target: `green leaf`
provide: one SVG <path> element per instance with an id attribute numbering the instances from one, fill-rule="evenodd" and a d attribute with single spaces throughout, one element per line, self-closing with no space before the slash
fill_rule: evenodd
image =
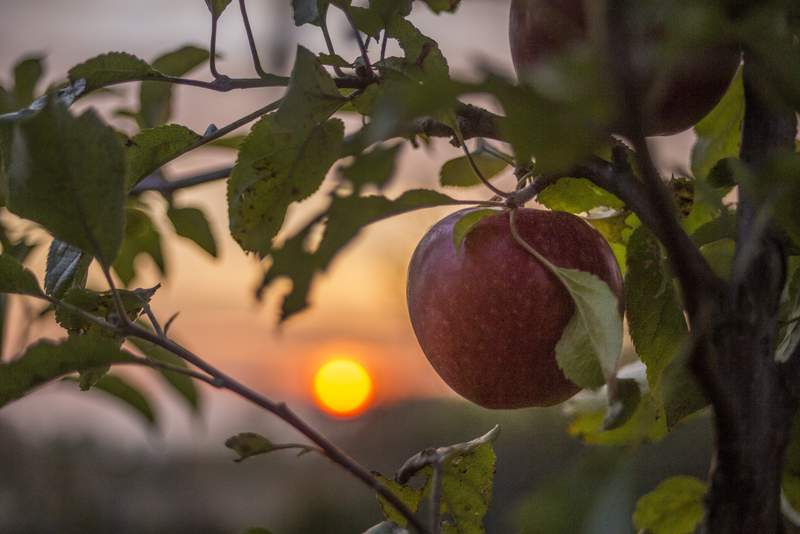
<path id="1" fill-rule="evenodd" d="M 106 365 L 130 361 L 132 357 L 120 349 L 115 340 L 98 336 L 73 336 L 61 342 L 43 340 L 29 347 L 23 356 L 8 363 L 0 364 L 0 407 L 22 397 L 35 388 L 55 379 L 70 373 Z"/>
<path id="2" fill-rule="evenodd" d="M 151 67 L 148 63 L 133 55 L 122 52 L 110 52 L 90 59 L 70 69 L 69 74 L 69 81 L 74 84 L 79 80 L 83 79 L 86 83 L 84 94 L 105 86 L 139 80 L 164 78 L 163 76 Z"/>
<path id="3" fill-rule="evenodd" d="M 554 184 L 547 187 L 537 196 L 537 201 L 552 210 L 574 213 L 583 213 L 599 207 L 606 207 L 614 209 L 621 209 L 625 204 L 615 196 L 600 188 L 585 179 L 569 178 L 562 178 Z"/>
<path id="4" fill-rule="evenodd" d="M 93 389 L 104 393 L 128 406 L 141 416 L 152 428 L 156 423 L 156 416 L 149 400 L 142 391 L 127 380 L 116 374 L 106 374 L 93 385 Z"/>
<path id="5" fill-rule="evenodd" d="M 300 26 L 308 24 L 320 25 L 323 18 L 327 10 L 329 0 L 292 0 L 293 13 L 295 25 Z"/>
<path id="6" fill-rule="evenodd" d="M 461 4 L 461 0 L 424 0 L 425 3 L 433 12 L 438 14 L 444 12 L 452 13 L 456 11 Z"/>
<path id="7" fill-rule="evenodd" d="M 345 103 L 347 99 L 341 95 L 334 81 L 313 53 L 302 46 L 298 46 L 296 58 L 287 92 L 281 101 L 279 109 L 275 114 L 275 120 L 276 124 L 286 129 L 297 130 L 301 132 L 309 132 L 329 118 L 335 111 Z"/>
<path id="8" fill-rule="evenodd" d="M 667 426 L 671 429 L 680 421 L 708 405 L 708 401 L 689 366 L 690 351 L 680 351 L 662 372 L 659 388 L 663 405 Z"/>
<path id="9" fill-rule="evenodd" d="M 167 122 L 171 116 L 173 84 L 161 82 L 142 82 L 140 89 L 140 118 L 142 127 L 153 127 Z M 184 46 L 161 56 L 152 62 L 152 68 L 165 75 L 180 77 L 209 60 L 209 53 L 206 49 L 194 46 Z"/>
<path id="10" fill-rule="evenodd" d="M 206 4 L 209 10 L 214 18 L 218 18 L 231 2 L 233 0 L 206 0 Z"/>
<path id="11" fill-rule="evenodd" d="M 716 275 L 724 280 L 730 280 L 736 245 L 736 240 L 725 238 L 704 245 L 700 247 L 700 251 L 707 262 Z"/>
<path id="12" fill-rule="evenodd" d="M 693 534 L 702 521 L 705 513 L 704 498 L 707 491 L 707 484 L 693 477 L 685 476 L 674 476 L 663 481 L 656 489 L 640 498 L 637 503 L 633 518 L 635 527 L 639 530 L 645 530 L 651 534 Z"/>
<path id="13" fill-rule="evenodd" d="M 106 265 L 113 263 L 121 244 L 124 222 L 123 218 L 125 166 L 123 149 L 113 129 L 104 124 L 91 110 L 76 118 L 61 105 L 53 103 L 29 120 L 19 123 L 15 132 L 9 172 L 8 209 L 18 215 L 41 224 L 57 238 L 95 256 Z"/>
<path id="14" fill-rule="evenodd" d="M 449 66 L 436 41 L 426 36 L 407 19 L 395 16 L 386 26 L 386 30 L 389 37 L 396 39 L 403 51 L 406 62 L 416 66 L 428 79 L 435 80 L 447 79 L 449 75 Z"/>
<path id="15" fill-rule="evenodd" d="M 161 274 L 165 276 L 167 271 L 166 264 L 162 249 L 160 234 L 147 213 L 139 209 L 129 207 L 126 211 L 126 220 L 125 237 L 118 257 L 113 265 L 113 269 L 120 278 L 125 286 L 130 285 L 136 275 L 135 262 L 138 257 L 143 254 L 150 256 Z"/>
<path id="16" fill-rule="evenodd" d="M 401 484 L 391 479 L 385 477 L 379 473 L 373 471 L 373 476 L 399 498 L 400 501 L 408 507 L 412 512 L 416 512 L 419 506 L 423 493 L 422 488 L 415 488 Z M 376 494 L 377 499 L 385 518 L 395 524 L 403 527 L 407 526 L 408 522 L 406 518 L 395 509 L 391 504 L 378 494 Z"/>
<path id="17" fill-rule="evenodd" d="M 87 391 L 91 389 L 101 381 L 107 374 L 110 370 L 110 365 L 103 365 L 100 366 L 82 370 L 79 371 L 79 376 L 77 381 L 82 392 L 83 391 Z"/>
<path id="18" fill-rule="evenodd" d="M 334 198 L 327 211 L 316 218 L 304 228 L 286 241 L 280 249 L 272 249 L 269 254 L 272 260 L 270 267 L 265 274 L 259 289 L 259 295 L 278 279 L 285 277 L 292 280 L 292 289 L 283 299 L 281 317 L 282 321 L 308 307 L 308 296 L 313 278 L 317 273 L 324 272 L 342 248 L 355 238 L 364 226 L 395 215 L 418 209 L 456 203 L 456 200 L 433 191 L 423 190 L 410 190 L 393 201 L 381 196 Z M 311 231 L 318 225 L 324 214 L 329 219 L 322 240 L 315 251 L 309 252 L 305 244 Z"/>
<path id="19" fill-rule="evenodd" d="M 331 165 L 339 158 L 344 134 L 344 125 L 339 119 L 331 119 L 308 133 L 294 129 L 287 129 L 277 123 L 276 116 L 272 114 L 261 119 L 254 127 L 240 150 L 238 159 L 228 182 L 228 203 L 231 234 L 244 250 L 256 252 L 263 256 L 269 252 L 272 240 L 282 225 L 289 204 L 307 198 L 318 189 Z"/>
<path id="20" fill-rule="evenodd" d="M 44 71 L 42 56 L 33 56 L 22 59 L 16 63 L 13 70 L 15 83 L 13 92 L 13 96 L 17 107 L 21 107 L 29 105 L 34 99 L 36 86 L 40 79 Z"/>
<path id="21" fill-rule="evenodd" d="M 440 171 L 440 184 L 444 186 L 467 187 L 473 186 L 481 184 L 480 179 L 473 170 L 466 155 L 448 161 L 443 165 Z M 477 152 L 472 154 L 472 158 L 484 177 L 488 180 L 492 179 L 508 167 L 508 164 L 497 158 L 485 153 Z"/>
<path id="22" fill-rule="evenodd" d="M 646 393 L 641 396 L 634 412 L 625 423 L 614 428 L 608 428 L 607 413 L 605 409 L 601 408 L 580 414 L 570 424 L 568 428 L 569 434 L 576 437 L 589 444 L 610 446 L 633 445 L 661 440 L 668 433 L 663 410 L 658 402 L 651 393 Z"/>
<path id="23" fill-rule="evenodd" d="M 84 287 L 92 257 L 79 249 L 54 238 L 48 252 L 44 285 L 46 293 L 56 298 L 61 298 L 70 287 L 76 286 Z"/>
<path id="24" fill-rule="evenodd" d="M 61 301 L 71 307 L 56 305 L 55 321 L 72 334 L 79 334 L 94 333 L 114 339 L 120 344 L 122 340 L 115 332 L 108 331 L 76 312 L 71 308 L 77 308 L 109 322 L 115 322 L 117 315 L 117 307 L 111 291 L 97 292 L 79 287 L 73 287 L 66 291 Z M 119 297 L 130 320 L 136 320 L 157 290 L 158 286 L 148 289 L 118 290 Z"/>
<path id="25" fill-rule="evenodd" d="M 389 181 L 394 175 L 396 168 L 396 160 L 403 147 L 402 143 L 390 147 L 376 146 L 371 151 L 362 153 L 355 157 L 352 163 L 339 169 L 342 177 L 350 182 L 354 187 L 356 192 L 360 192 L 365 185 L 372 184 L 380 190 L 384 188 Z"/>
<path id="26" fill-rule="evenodd" d="M 460 250 L 462 244 L 468 235 L 479 222 L 485 218 L 497 214 L 499 210 L 491 209 L 476 209 L 474 210 L 466 211 L 462 217 L 455 223 L 453 230 L 453 237 L 456 250 Z"/>
<path id="27" fill-rule="evenodd" d="M 691 159 L 692 174 L 699 179 L 706 179 L 719 161 L 725 158 L 734 158 L 738 156 L 741 143 L 741 132 L 744 115 L 744 97 L 743 78 L 741 68 L 727 92 L 714 109 L 694 127 L 698 138 L 692 150 Z"/>
<path id="28" fill-rule="evenodd" d="M 647 378 L 651 388 L 656 388 L 663 370 L 682 350 L 688 338 L 688 330 L 680 300 L 677 294 L 660 245 L 654 236 L 643 226 L 634 231 L 629 241 L 627 260 L 628 267 L 625 279 L 625 301 L 630 335 L 639 356 L 647 367 Z"/>
<path id="29" fill-rule="evenodd" d="M 352 6 L 347 10 L 351 17 L 356 28 L 367 35 L 377 40 L 379 37 L 384 25 L 380 15 L 374 11 L 366 8 Z"/>
<path id="30" fill-rule="evenodd" d="M 199 141 L 202 137 L 191 130 L 183 126 L 175 124 L 168 124 L 149 129 L 142 130 L 126 143 L 128 167 L 126 179 L 126 186 L 128 191 L 140 181 L 170 161 L 187 151 Z"/>
<path id="31" fill-rule="evenodd" d="M 192 207 L 178 207 L 170 206 L 167 212 L 167 214 L 175 229 L 176 233 L 180 236 L 191 240 L 213 257 L 217 258 L 217 245 L 209 224 L 204 213 L 200 209 Z"/>
<path id="32" fill-rule="evenodd" d="M 411 14 L 412 8 L 412 0 L 369 0 L 369 8 L 380 16 L 385 26 L 388 26 L 395 17 L 405 17 Z"/>
<path id="33" fill-rule="evenodd" d="M 158 369 L 159 373 L 167 383 L 188 405 L 191 410 L 198 413 L 201 405 L 199 392 L 193 379 L 187 375 L 164 369 Z M 136 338 L 129 338 L 128 341 L 146 357 L 155 361 L 181 368 L 188 368 L 188 364 L 184 360 L 170 352 L 150 342 Z"/>
<path id="34" fill-rule="evenodd" d="M 6 293 L 27 295 L 34 296 L 43 296 L 43 293 L 34 274 L 23 266 L 18 260 L 8 253 L 4 252 L 0 257 L 0 293 Z"/>
<path id="35" fill-rule="evenodd" d="M 216 147 L 221 148 L 232 149 L 238 151 L 246 138 L 246 135 L 231 135 L 225 137 L 219 138 L 207 143 L 205 146 L 208 147 Z"/>
<path id="36" fill-rule="evenodd" d="M 319 53 L 317 57 L 320 63 L 324 65 L 339 67 L 350 67 L 352 64 L 337 54 L 333 54 Z"/>
<path id="37" fill-rule="evenodd" d="M 306 453 L 318 450 L 313 447 L 300 444 L 275 444 L 265 437 L 259 434 L 247 432 L 248 433 L 240 433 L 226 440 L 225 446 L 231 449 L 240 456 L 234 462 L 241 462 L 250 457 L 257 455 L 270 453 L 278 450 L 295 449 L 299 450 L 298 456 Z"/>

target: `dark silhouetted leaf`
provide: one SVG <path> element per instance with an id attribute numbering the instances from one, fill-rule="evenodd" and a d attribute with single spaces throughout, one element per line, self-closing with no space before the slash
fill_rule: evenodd
<path id="1" fill-rule="evenodd" d="M 202 138 L 199 135 L 186 127 L 175 124 L 170 124 L 143 130 L 130 139 L 127 143 L 127 154 L 128 167 L 126 181 L 126 186 L 129 190 L 140 181 L 173 159 L 184 153 Z"/>
<path id="2" fill-rule="evenodd" d="M 233 0 L 206 0 L 206 3 L 213 17 L 218 18 L 231 2 Z"/>
<path id="3" fill-rule="evenodd" d="M 171 115 L 171 105 L 173 89 L 173 84 L 161 82 L 142 82 L 140 89 L 140 118 L 142 127 L 153 127 L 167 122 Z M 206 49 L 194 46 L 185 46 L 160 56 L 152 62 L 152 68 L 165 75 L 179 77 L 184 75 L 206 62 L 209 58 L 209 53 Z"/>
<path id="4" fill-rule="evenodd" d="M 161 236 L 148 214 L 142 210 L 135 208 L 127 208 L 126 213 L 126 220 L 125 237 L 117 259 L 113 265 L 113 269 L 127 287 L 136 276 L 135 263 L 136 258 L 143 254 L 149 255 L 163 276 L 167 271 L 161 244 Z"/>
<path id="5" fill-rule="evenodd" d="M 382 190 L 395 173 L 397 158 L 402 149 L 402 143 L 389 147 L 377 146 L 370 151 L 359 154 L 350 165 L 340 168 L 341 175 L 352 184 L 358 193 L 365 185 L 371 184 Z"/>
<path id="6" fill-rule="evenodd" d="M 448 161 L 443 165 L 440 171 L 440 182 L 442 186 L 447 186 L 468 187 L 481 184 L 480 179 L 473 170 L 466 156 L 462 156 Z M 488 180 L 492 179 L 508 167 L 507 163 L 495 157 L 488 154 L 477 152 L 471 156 L 484 178 Z"/>
<path id="7" fill-rule="evenodd" d="M 67 374 L 100 366 L 129 361 L 131 356 L 119 349 L 115 340 L 98 336 L 73 336 L 61 342 L 43 340 L 29 347 L 23 356 L 13 361 L 0 365 L 0 407 L 22 397 L 35 388 Z"/>
<path id="8" fill-rule="evenodd" d="M 205 214 L 200 209 L 192 207 L 176 207 L 170 206 L 167 212 L 168 216 L 172 223 L 177 234 L 192 241 L 213 257 L 217 257 L 217 245 Z"/>
<path id="9" fill-rule="evenodd" d="M 248 458 L 256 455 L 265 454 L 280 450 L 297 449 L 300 455 L 317 450 L 313 447 L 300 444 L 275 444 L 260 434 L 247 432 L 238 434 L 226 440 L 225 446 L 236 452 L 240 456 L 233 461 L 240 462 Z"/>
<path id="10" fill-rule="evenodd" d="M 15 83 L 13 93 L 15 101 L 17 107 L 27 106 L 34 100 L 36 87 L 44 71 L 43 60 L 42 56 L 33 56 L 22 59 L 14 65 L 14 79 Z"/>
<path id="11" fill-rule="evenodd" d="M 122 52 L 110 52 L 90 59 L 70 69 L 69 74 L 69 79 L 73 84 L 82 79 L 86 82 L 85 94 L 99 88 L 110 85 L 132 81 L 164 78 L 161 74 L 154 70 L 148 63 L 133 55 Z"/>
<path id="12" fill-rule="evenodd" d="M 61 105 L 53 104 L 31 118 L 18 124 L 14 139 L 9 176 L 8 209 L 20 216 L 40 223 L 57 238 L 95 256 L 103 263 L 110 265 L 116 257 L 122 238 L 124 222 L 123 218 L 125 167 L 124 151 L 115 133 L 90 110 L 75 118 Z"/>
<path id="13" fill-rule="evenodd" d="M 0 293 L 20 294 L 34 296 L 43 296 L 42 291 L 34 274 L 23 266 L 17 259 L 4 251 L 0 256 Z"/>

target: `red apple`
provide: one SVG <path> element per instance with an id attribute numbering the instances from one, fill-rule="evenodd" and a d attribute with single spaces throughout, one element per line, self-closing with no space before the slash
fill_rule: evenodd
<path id="1" fill-rule="evenodd" d="M 682 131 L 694 125 L 717 104 L 730 84 L 740 62 L 740 52 L 735 46 L 719 45 L 694 49 L 676 62 L 664 61 L 659 51 L 669 10 L 652 6 L 644 7 L 646 3 L 636 7 L 639 11 L 630 19 L 634 25 L 632 32 L 635 47 L 632 59 L 636 70 L 634 78 L 644 103 L 643 115 L 645 132 L 649 135 L 668 135 Z M 512 0 L 509 27 L 509 37 L 513 62 L 518 74 L 522 77 L 549 59 L 575 45 L 588 42 L 591 35 L 601 35 L 586 6 L 590 0 Z"/>
<path id="2" fill-rule="evenodd" d="M 555 360 L 555 347 L 574 312 L 573 299 L 558 279 L 514 240 L 510 232 L 508 212 L 499 212 L 483 219 L 471 230 L 457 251 L 453 238 L 454 226 L 468 210 L 461 210 L 445 218 L 432 227 L 417 246 L 410 263 L 407 286 L 408 307 L 412 324 L 421 348 L 434 368 L 446 383 L 459 394 L 479 405 L 489 408 L 512 408 L 555 405 L 574 395 L 580 389 L 563 375 Z M 519 209 L 516 220 L 520 235 L 533 247 L 555 265 L 593 273 L 608 284 L 621 301 L 623 293 L 622 277 L 612 252 L 603 237 L 580 218 L 564 212 Z"/>

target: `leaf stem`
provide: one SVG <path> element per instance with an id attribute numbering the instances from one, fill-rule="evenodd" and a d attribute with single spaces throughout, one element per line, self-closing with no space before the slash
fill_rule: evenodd
<path id="1" fill-rule="evenodd" d="M 331 56 L 335 56 L 336 54 L 332 40 L 329 31 L 327 24 L 327 6 L 324 13 L 321 15 L 320 26 L 323 36 L 328 52 Z M 337 64 L 333 66 L 334 73 L 338 76 L 342 78 L 346 77 L 345 73 L 342 70 Z"/>
<path id="2" fill-rule="evenodd" d="M 261 65 L 249 18 L 247 13 L 245 0 L 239 0 L 239 5 L 250 49 L 254 67 L 258 75 L 262 78 L 266 78 L 268 75 L 263 69 Z"/>
<path id="3" fill-rule="evenodd" d="M 216 48 L 217 34 L 218 16 L 212 14 L 211 21 L 211 34 L 210 39 L 209 62 L 209 68 L 211 73 L 215 80 L 223 78 L 216 68 Z"/>

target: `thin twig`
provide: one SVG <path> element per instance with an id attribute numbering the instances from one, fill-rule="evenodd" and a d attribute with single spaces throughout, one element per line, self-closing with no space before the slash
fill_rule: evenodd
<path id="1" fill-rule="evenodd" d="M 171 315 L 165 323 L 163 329 L 165 336 L 167 335 L 171 326 L 180 314 L 180 311 L 176 311 L 172 316 Z"/>
<path id="2" fill-rule="evenodd" d="M 247 37 L 255 70 L 261 78 L 266 78 L 268 75 L 263 69 L 261 65 L 257 49 L 246 8 L 245 0 L 239 0 L 239 5 L 246 32 Z"/>
<path id="3" fill-rule="evenodd" d="M 211 20 L 211 35 L 210 40 L 209 63 L 209 68 L 212 75 L 215 79 L 219 79 L 223 78 L 216 68 L 216 48 L 217 32 L 218 18 L 216 15 L 212 15 Z"/>
<path id="4" fill-rule="evenodd" d="M 384 29 L 380 53 L 380 61 L 381 63 L 385 60 L 388 42 L 388 30 Z"/>
<path id="5" fill-rule="evenodd" d="M 147 191 L 156 191 L 166 196 L 178 190 L 187 188 L 227 178 L 231 173 L 233 168 L 229 166 L 220 169 L 178 179 L 168 181 L 154 174 L 149 176 L 138 183 L 130 192 L 130 196 L 137 196 Z"/>
<path id="6" fill-rule="evenodd" d="M 328 52 L 332 56 L 336 56 L 336 54 L 332 40 L 329 31 L 327 24 L 327 8 L 325 8 L 325 12 L 321 15 L 320 26 L 325 42 Z M 335 74 L 341 78 L 347 77 L 344 73 L 339 66 L 335 65 L 334 64 L 333 69 Z"/>
<path id="7" fill-rule="evenodd" d="M 345 10 L 344 13 L 349 23 L 353 30 L 360 51 L 363 64 L 368 73 L 372 73 L 372 66 L 369 57 L 368 50 L 359 30 L 356 26 L 349 11 Z"/>
<path id="8" fill-rule="evenodd" d="M 348 471 L 375 491 L 407 519 L 409 523 L 421 533 L 428 534 L 429 530 L 419 520 L 414 514 L 394 493 L 381 483 L 366 469 L 298 416 L 284 403 L 276 403 L 229 376 L 184 347 L 169 339 L 163 339 L 132 323 L 124 326 L 121 331 L 126 335 L 137 337 L 148 341 L 165 349 L 204 371 L 217 380 L 221 387 L 230 391 L 277 416 L 319 446 L 328 458 Z"/>
<path id="9" fill-rule="evenodd" d="M 499 197 L 508 199 L 513 194 L 503 191 L 495 186 L 486 178 L 478 167 L 460 133 L 457 133 L 461 146 L 474 173 L 485 186 Z"/>
<path id="10" fill-rule="evenodd" d="M 130 355 L 130 360 L 117 362 L 115 365 L 124 364 L 129 364 L 140 365 L 156 369 L 158 369 L 183 375 L 202 381 L 216 388 L 222 387 L 216 382 L 214 378 L 203 373 L 195 371 L 189 368 L 181 367 L 147 358 Z"/>

